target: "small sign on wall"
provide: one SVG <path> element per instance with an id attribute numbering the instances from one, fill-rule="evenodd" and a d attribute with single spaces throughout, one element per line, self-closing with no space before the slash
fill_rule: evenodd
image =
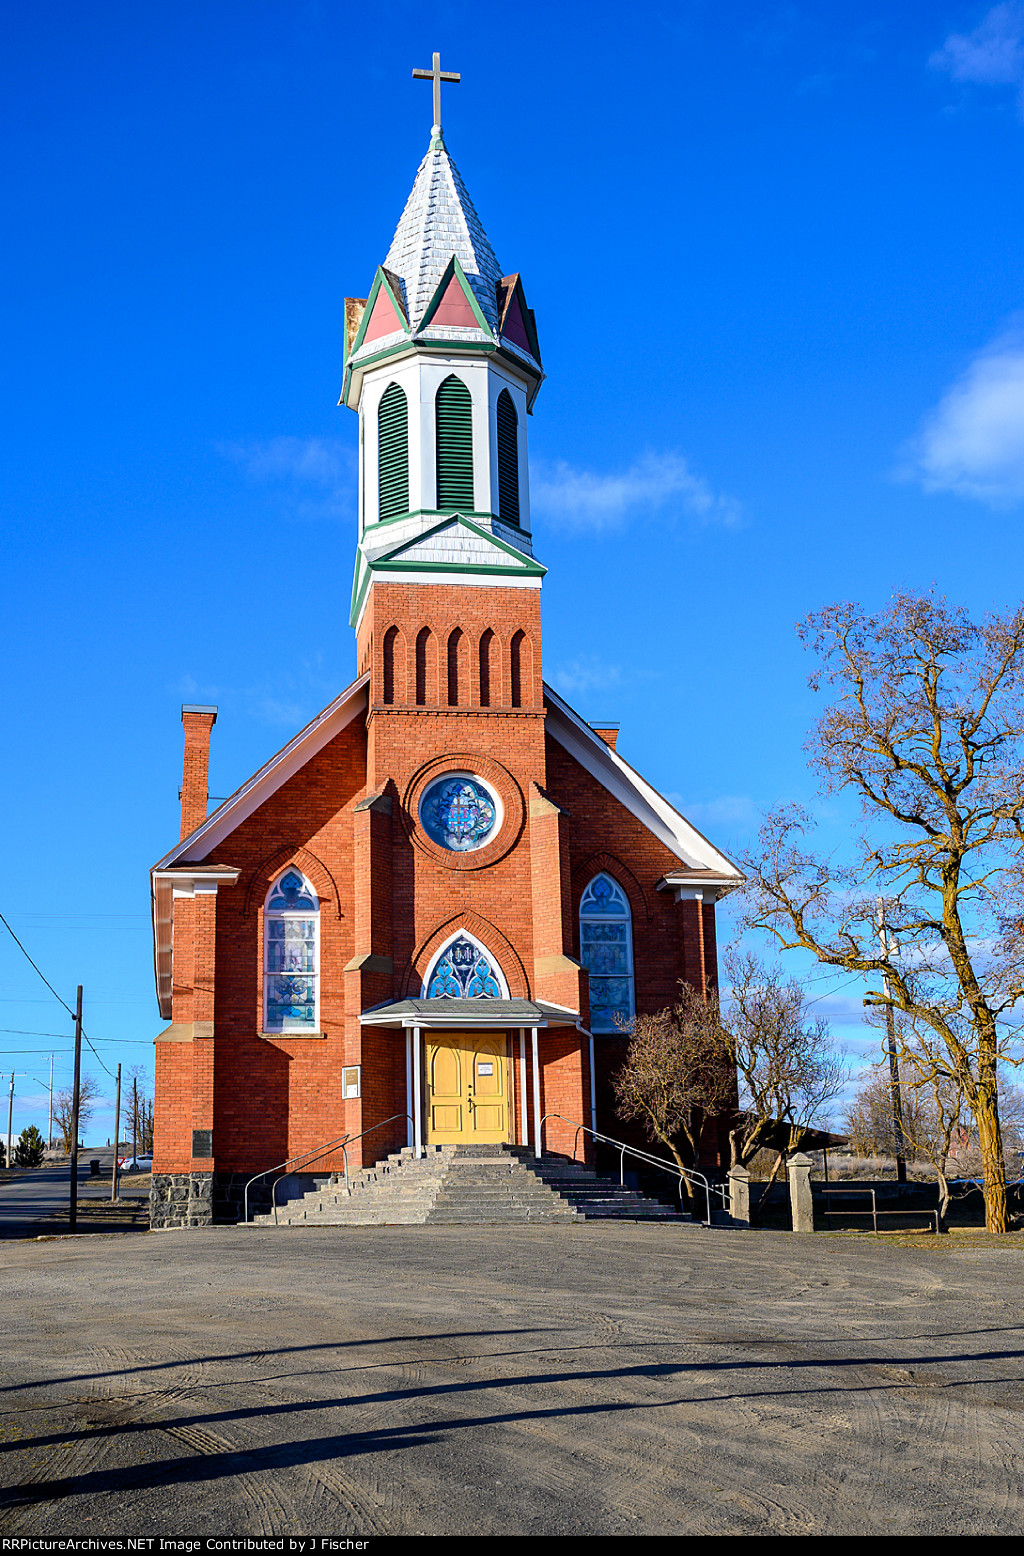
<path id="1" fill-rule="evenodd" d="M 348 1066 L 343 1068 L 342 1075 L 342 1092 L 344 1100 L 358 1099 L 361 1095 L 361 1066 Z"/>

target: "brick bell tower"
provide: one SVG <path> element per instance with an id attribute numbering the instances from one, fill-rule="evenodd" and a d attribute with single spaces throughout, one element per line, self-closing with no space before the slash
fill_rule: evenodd
<path id="1" fill-rule="evenodd" d="M 407 891 L 438 922 L 455 909 L 488 921 L 515 948 L 530 994 L 586 1013 L 586 979 L 571 956 L 565 818 L 545 797 L 545 715 L 542 685 L 540 595 L 545 569 L 533 556 L 526 423 L 544 376 L 535 325 L 518 273 L 504 274 L 446 145 L 439 119 L 439 60 L 434 57 L 434 122 L 430 142 L 385 259 L 365 299 L 347 298 L 343 403 L 359 415 L 359 534 L 351 607 L 360 674 L 368 673 L 367 788 L 408 831 L 413 854 Z M 490 839 L 464 849 L 435 845 L 423 816 L 431 785 L 453 772 L 486 786 L 499 814 Z M 381 924 L 364 935 L 359 992 L 350 994 L 350 1009 L 392 993 L 385 969 L 411 966 L 420 924 L 406 945 L 385 945 L 389 931 Z M 366 970 L 380 968 L 379 986 Z"/>

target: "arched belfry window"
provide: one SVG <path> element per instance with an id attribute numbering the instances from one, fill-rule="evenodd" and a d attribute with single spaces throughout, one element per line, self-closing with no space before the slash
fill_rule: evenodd
<path id="1" fill-rule="evenodd" d="M 472 433 L 472 405 L 470 391 L 464 382 L 455 375 L 450 375 L 439 387 L 435 400 L 436 442 L 436 505 L 439 510 L 473 511 L 474 495 Z"/>
<path id="2" fill-rule="evenodd" d="M 620 886 L 607 873 L 601 873 L 592 880 L 584 892 L 580 906 L 580 928 L 581 960 L 589 975 L 591 1030 L 597 1032 L 617 1032 L 616 1016 L 628 1023 L 634 1016 L 634 976 L 630 909 L 628 901 Z"/>
<path id="3" fill-rule="evenodd" d="M 509 997 L 507 984 L 496 961 L 481 943 L 465 931 L 461 931 L 443 946 L 432 961 L 423 985 L 423 998 L 448 998 L 493 999 Z"/>
<path id="4" fill-rule="evenodd" d="M 319 916 L 319 900 L 307 879 L 291 867 L 283 873 L 269 890 L 264 909 L 264 1027 L 267 1032 L 305 1032 L 318 1030 Z"/>
<path id="5" fill-rule="evenodd" d="M 409 500 L 408 402 L 405 391 L 396 383 L 392 382 L 383 395 L 378 410 L 378 516 L 381 521 L 409 512 Z"/>
<path id="6" fill-rule="evenodd" d="M 498 397 L 496 412 L 498 488 L 499 517 L 505 522 L 519 526 L 520 514 L 518 437 L 518 416 L 510 393 L 505 388 Z"/>

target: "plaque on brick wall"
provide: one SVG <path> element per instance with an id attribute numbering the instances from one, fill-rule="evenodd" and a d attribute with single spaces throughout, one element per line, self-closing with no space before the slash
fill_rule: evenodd
<path id="1" fill-rule="evenodd" d="M 192 1137 L 192 1158 L 209 1158 L 213 1157 L 212 1144 L 212 1130 L 208 1129 L 193 1130 Z"/>

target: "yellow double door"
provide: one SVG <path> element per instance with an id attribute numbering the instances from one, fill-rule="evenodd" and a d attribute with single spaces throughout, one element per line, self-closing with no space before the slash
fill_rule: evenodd
<path id="1" fill-rule="evenodd" d="M 488 1037 L 456 1033 L 433 1032 L 426 1043 L 428 1141 L 436 1144 L 459 1143 L 502 1143 L 509 1140 L 509 1112 L 507 1040 L 504 1034 Z"/>

